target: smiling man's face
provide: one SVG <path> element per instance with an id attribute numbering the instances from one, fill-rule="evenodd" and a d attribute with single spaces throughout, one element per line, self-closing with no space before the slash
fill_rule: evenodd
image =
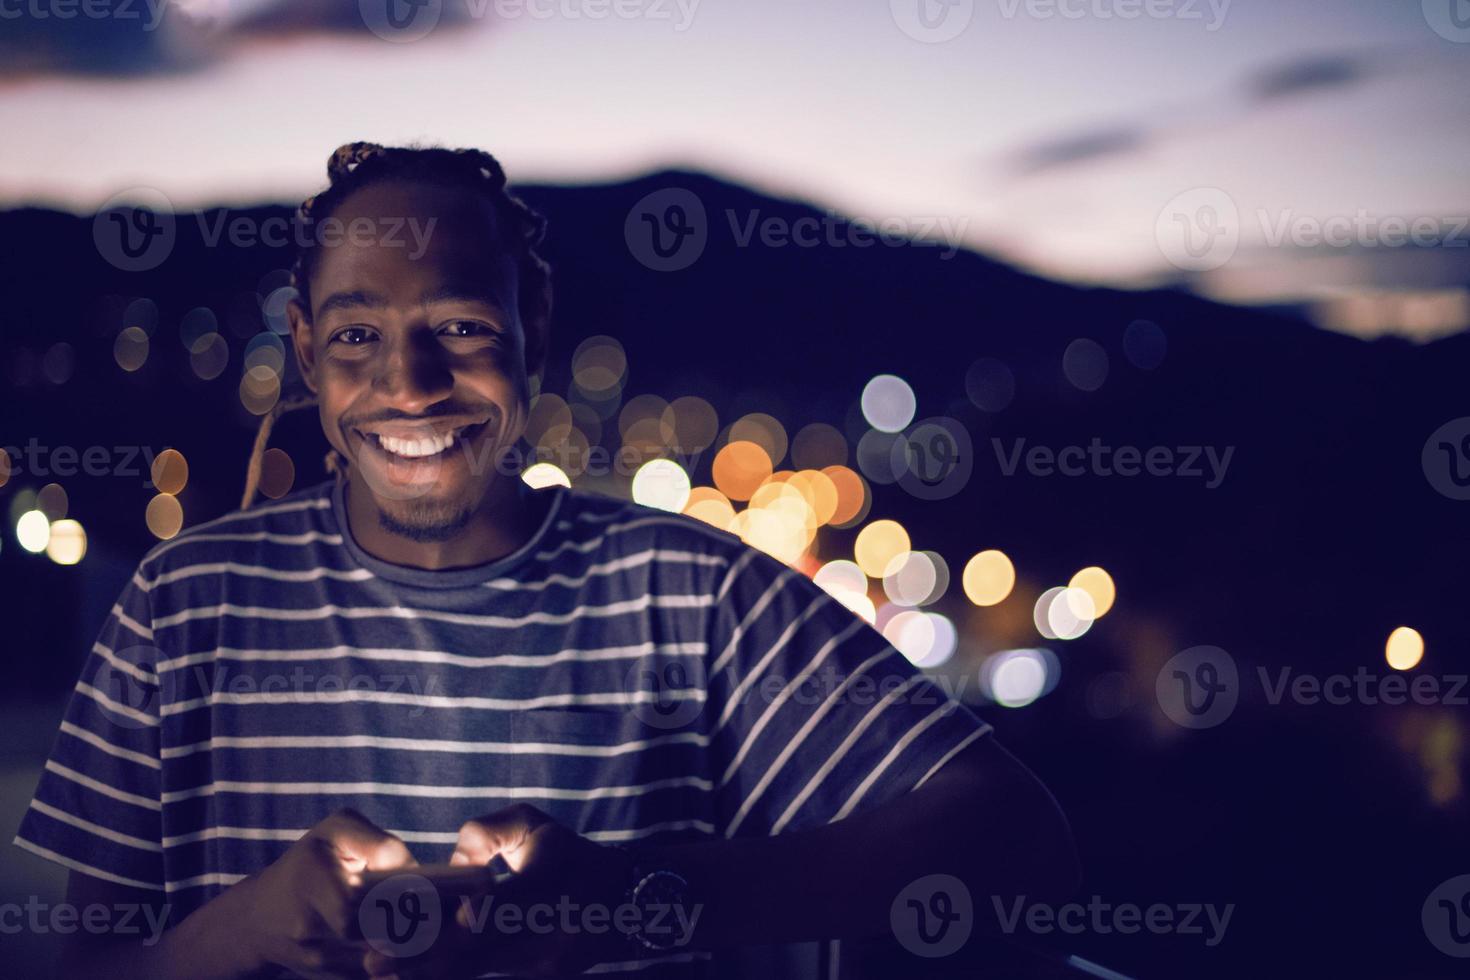
<path id="1" fill-rule="evenodd" d="M 317 395 L 322 426 L 330 443 L 348 462 L 353 494 L 371 496 L 384 529 L 416 541 L 446 541 L 469 521 L 498 481 L 515 480 L 497 465 L 524 432 L 529 397 L 525 334 L 518 314 L 515 258 L 502 247 L 494 205 L 472 192 L 425 184 L 381 183 L 350 194 L 333 215 L 347 234 L 320 249 L 309 287 L 312 309 L 309 321 L 299 307 L 292 310 L 293 339 L 307 383 Z M 407 229 L 413 220 L 427 237 L 426 249 Z M 372 235 L 351 235 L 354 224 L 375 229 Z"/>

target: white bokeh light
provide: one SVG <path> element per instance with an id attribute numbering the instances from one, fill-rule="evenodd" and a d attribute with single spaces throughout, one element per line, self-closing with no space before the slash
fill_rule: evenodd
<path id="1" fill-rule="evenodd" d="M 862 412 L 869 425 L 882 432 L 893 433 L 902 431 L 913 420 L 916 410 L 916 400 L 913 390 L 907 382 L 893 374 L 877 375 L 866 384 L 861 397 Z"/>

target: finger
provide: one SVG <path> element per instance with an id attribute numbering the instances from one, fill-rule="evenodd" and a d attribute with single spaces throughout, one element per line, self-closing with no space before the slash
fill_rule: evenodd
<path id="1" fill-rule="evenodd" d="M 316 827 L 318 834 L 353 864 L 361 864 L 355 870 L 386 870 L 416 866 L 417 862 L 402 840 L 378 827 L 355 810 L 345 808 L 335 812 Z"/>
<path id="2" fill-rule="evenodd" d="M 528 804 L 519 804 L 466 823 L 461 827 L 451 864 L 463 864 L 486 865 L 497 856 L 502 857 L 511 870 L 519 872 L 530 859 L 534 834 L 539 828 L 554 823 L 547 814 Z"/>

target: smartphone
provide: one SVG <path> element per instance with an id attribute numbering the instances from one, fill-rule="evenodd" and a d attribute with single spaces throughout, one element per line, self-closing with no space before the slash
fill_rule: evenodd
<path id="1" fill-rule="evenodd" d="M 366 895 L 378 889 L 408 892 L 423 892 L 432 891 L 442 896 L 455 896 L 490 890 L 507 876 L 495 871 L 494 866 L 474 866 L 437 864 L 378 871 L 359 872 L 357 888 L 359 894 Z"/>

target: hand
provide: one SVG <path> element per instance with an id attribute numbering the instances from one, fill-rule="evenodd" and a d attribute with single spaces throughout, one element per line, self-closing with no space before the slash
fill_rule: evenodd
<path id="1" fill-rule="evenodd" d="M 354 810 L 342 808 L 316 825 L 267 868 L 235 886 L 244 902 L 240 925 L 248 931 L 247 944 L 260 966 L 273 964 L 316 980 L 364 976 L 362 961 L 368 946 L 358 938 L 357 905 L 352 901 L 355 875 L 363 870 L 389 870 L 417 865 L 403 841 L 377 827 Z"/>
<path id="2" fill-rule="evenodd" d="M 401 979 L 473 977 L 490 970 L 523 976 L 548 977 L 576 974 L 599 962 L 636 958 L 636 951 L 615 922 L 632 867 L 631 858 L 617 849 L 601 846 L 573 832 L 533 806 L 520 804 L 468 822 L 461 828 L 450 864 L 483 867 L 499 856 L 515 874 L 503 882 L 461 900 L 453 917 L 446 914 L 440 935 L 428 952 L 418 957 L 398 959 L 375 950 L 365 957 L 362 964 L 372 977 L 395 977 Z"/>

